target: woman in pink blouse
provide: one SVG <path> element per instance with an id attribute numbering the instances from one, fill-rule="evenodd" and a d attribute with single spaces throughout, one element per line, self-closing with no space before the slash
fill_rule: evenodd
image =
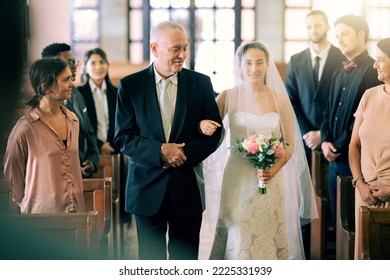
<path id="1" fill-rule="evenodd" d="M 35 61 L 32 65 L 30 71 L 30 82 L 36 94 L 27 100 L 26 104 L 32 108 L 25 116 L 21 117 L 13 128 L 9 136 L 4 161 L 4 173 L 6 181 L 13 191 L 13 199 L 20 207 L 21 213 L 64 213 L 85 211 L 85 206 L 83 198 L 82 181 L 78 152 L 78 146 L 79 124 L 76 115 L 61 105 L 61 101 L 70 99 L 72 89 L 75 85 L 72 79 L 72 74 L 66 63 L 58 59 L 46 58 Z"/>
<path id="2" fill-rule="evenodd" d="M 369 89 L 363 95 L 358 108 L 355 114 L 355 120 L 352 137 L 349 147 L 349 163 L 353 176 L 352 182 L 356 188 L 355 203 L 355 220 L 356 224 L 355 228 L 358 229 L 360 206 L 377 207 L 390 207 L 390 103 L 390 38 L 386 38 L 378 42 L 376 59 L 373 66 L 377 71 L 379 80 L 385 83 Z M 355 259 L 357 259 L 361 253 L 361 248 L 357 245 L 360 238 L 360 234 L 356 229 L 355 242 Z"/>

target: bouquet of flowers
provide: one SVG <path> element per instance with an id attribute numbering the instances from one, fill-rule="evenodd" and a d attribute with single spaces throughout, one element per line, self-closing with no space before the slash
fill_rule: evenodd
<path id="1" fill-rule="evenodd" d="M 275 164 L 277 160 L 282 157 L 286 154 L 285 150 L 283 146 L 284 137 L 276 138 L 273 133 L 271 135 L 253 134 L 247 137 L 247 138 L 240 142 L 235 146 L 239 152 L 244 153 L 244 157 L 246 157 L 251 164 L 257 169 L 267 170 Z M 259 194 L 266 194 L 266 185 L 259 179 Z M 288 145 L 286 142 L 285 144 L 287 147 Z"/>

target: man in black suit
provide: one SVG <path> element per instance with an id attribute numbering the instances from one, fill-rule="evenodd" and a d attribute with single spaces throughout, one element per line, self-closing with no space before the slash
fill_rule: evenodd
<path id="1" fill-rule="evenodd" d="M 320 149 L 321 139 L 320 130 L 323 117 L 323 111 L 328 100 L 331 77 L 337 68 L 341 67 L 341 63 L 345 58 L 339 49 L 330 44 L 327 37 L 329 26 L 327 16 L 321 11 L 315 10 L 306 15 L 306 26 L 308 34 L 310 47 L 303 51 L 292 56 L 286 71 L 285 84 L 296 115 L 305 144 L 305 148 L 308 162 L 310 167 L 311 159 L 311 150 Z M 312 72 L 315 72 L 316 57 L 319 57 L 319 70 L 317 76 Z"/>
<path id="2" fill-rule="evenodd" d="M 137 229 L 140 259 L 167 259 L 167 253 L 170 259 L 198 259 L 199 235 L 203 209 L 201 195 L 194 169 L 215 150 L 221 136 L 221 127 L 211 136 L 203 135 L 198 128 L 201 120 L 210 119 L 222 124 L 214 97 L 212 85 L 209 77 L 183 68 L 188 44 L 184 30 L 179 24 L 169 21 L 165 21 L 156 25 L 151 32 L 151 51 L 155 58 L 154 63 L 149 67 L 137 73 L 127 76 L 120 80 L 118 94 L 115 133 L 115 142 L 124 154 L 130 157 L 126 189 L 126 211 L 135 214 Z M 168 84 L 167 88 L 160 88 L 161 84 Z M 169 241 L 167 246 L 166 237 L 167 229 Z M 168 94 L 168 106 L 164 103 Z"/>
<path id="3" fill-rule="evenodd" d="M 329 94 L 331 77 L 337 68 L 341 67 L 341 63 L 345 58 L 339 49 L 330 44 L 327 37 L 327 34 L 330 28 L 326 14 L 318 10 L 312 10 L 306 17 L 306 25 L 309 41 L 309 47 L 303 51 L 292 56 L 286 70 L 285 83 L 288 93 L 296 115 L 303 138 L 307 160 L 310 168 L 311 166 L 311 154 L 312 150 L 320 149 L 321 139 L 320 129 L 323 117 L 323 111 L 327 102 Z M 310 245 L 310 224 L 301 229 L 302 231 L 306 258 L 309 259 Z"/>

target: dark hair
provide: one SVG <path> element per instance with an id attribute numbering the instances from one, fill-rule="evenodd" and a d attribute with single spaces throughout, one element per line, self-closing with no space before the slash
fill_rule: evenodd
<path id="1" fill-rule="evenodd" d="M 56 57 L 60 55 L 60 53 L 71 50 L 71 48 L 68 44 L 64 43 L 54 43 L 47 46 L 42 50 L 41 55 L 42 58 L 52 57 Z"/>
<path id="2" fill-rule="evenodd" d="M 108 61 L 106 53 L 100 48 L 96 48 L 89 50 L 84 53 L 84 64 L 87 64 L 92 54 L 97 54 L 103 58 L 103 60 L 105 60 L 108 64 Z"/>
<path id="3" fill-rule="evenodd" d="M 242 57 L 248 49 L 252 49 L 253 48 L 257 49 L 261 51 L 265 54 L 267 61 L 269 61 L 269 52 L 265 46 L 259 42 L 250 42 L 252 43 L 248 43 L 241 48 L 237 51 L 237 55 L 241 62 Z"/>
<path id="4" fill-rule="evenodd" d="M 86 83 L 88 82 L 90 77 L 86 71 L 86 67 L 85 67 L 89 60 L 92 55 L 95 54 L 99 55 L 108 65 L 109 63 L 107 58 L 107 54 L 100 48 L 95 48 L 90 50 L 89 50 L 84 53 L 84 67 L 83 72 L 81 75 L 81 83 L 85 84 Z M 104 79 L 105 79 L 106 83 L 111 83 L 108 72 L 107 70 L 107 73 Z"/>
<path id="5" fill-rule="evenodd" d="M 263 52 L 264 52 L 267 62 L 268 64 L 270 55 L 268 50 L 267 49 L 262 43 L 255 41 L 256 42 L 251 42 L 246 44 L 241 47 L 238 48 L 236 54 L 239 59 L 240 63 L 242 62 L 242 58 L 246 51 L 250 49 L 257 49 Z M 264 82 L 266 85 L 266 74 L 264 77 Z"/>
<path id="6" fill-rule="evenodd" d="M 317 15 L 322 16 L 323 19 L 326 24 L 328 24 L 328 18 L 327 16 L 323 11 L 319 10 L 312 10 L 311 12 L 306 15 L 306 19 L 310 16 L 315 16 Z"/>
<path id="7" fill-rule="evenodd" d="M 35 95 L 31 97 L 26 100 L 25 104 L 33 108 L 37 107 L 40 101 L 44 95 L 47 89 L 53 85 L 58 86 L 56 78 L 59 74 L 63 72 L 66 67 L 68 67 L 67 63 L 58 58 L 43 58 L 35 61 L 31 66 L 29 73 L 31 86 L 34 89 Z"/>
<path id="8" fill-rule="evenodd" d="M 344 24 L 349 26 L 353 28 L 356 32 L 357 33 L 361 31 L 363 31 L 365 34 L 365 43 L 367 43 L 369 36 L 369 29 L 368 25 L 366 21 L 363 17 L 354 15 L 345 15 L 336 20 L 335 25 L 340 24 Z"/>
<path id="9" fill-rule="evenodd" d="M 390 58 L 390 38 L 386 38 L 381 40 L 377 43 L 377 47 Z"/>

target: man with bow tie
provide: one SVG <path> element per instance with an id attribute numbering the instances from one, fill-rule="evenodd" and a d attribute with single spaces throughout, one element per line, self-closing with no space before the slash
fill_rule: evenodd
<path id="1" fill-rule="evenodd" d="M 361 16 L 349 15 L 345 15 L 336 20 L 335 25 L 335 33 L 341 51 L 348 61 L 343 62 L 333 75 L 330 88 L 330 94 L 328 102 L 324 112 L 323 121 L 321 127 L 321 146 L 324 156 L 329 161 L 328 180 L 329 199 L 333 222 L 336 226 L 336 197 L 337 175 L 342 176 L 351 176 L 348 159 L 348 148 L 351 137 L 354 120 L 354 113 L 365 90 L 379 84 L 376 71 L 373 67 L 374 59 L 369 56 L 366 47 L 369 36 L 369 29 L 367 23 Z"/>

